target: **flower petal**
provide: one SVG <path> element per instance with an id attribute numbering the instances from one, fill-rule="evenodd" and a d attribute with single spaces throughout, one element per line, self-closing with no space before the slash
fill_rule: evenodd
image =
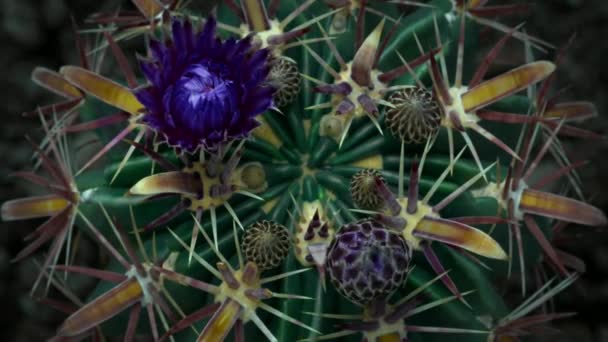
<path id="1" fill-rule="evenodd" d="M 267 12 L 266 14 L 266 9 L 262 0 L 241 0 L 241 6 L 247 23 L 251 31 L 260 32 L 268 30 L 270 27 Z"/>
<path id="2" fill-rule="evenodd" d="M 43 67 L 36 67 L 32 73 L 32 80 L 37 84 L 42 87 L 59 95 L 65 97 L 69 99 L 78 99 L 83 97 L 83 93 L 78 89 L 70 84 L 63 76 L 55 72 Z"/>
<path id="3" fill-rule="evenodd" d="M 87 93 L 115 107 L 134 115 L 140 114 L 144 107 L 138 100 L 131 90 L 115 82 L 83 68 L 74 66 L 65 66 L 61 68 L 60 72 L 70 83 L 83 90 Z"/>
<path id="4" fill-rule="evenodd" d="M 233 327 L 236 320 L 240 318 L 243 307 L 237 302 L 228 298 L 227 300 L 223 302 L 221 307 L 217 310 L 213 316 L 208 322 L 200 336 L 198 337 L 197 341 L 223 341 Z"/>
<path id="5" fill-rule="evenodd" d="M 594 104 L 589 102 L 582 101 L 578 102 L 574 102 L 560 103 L 547 108 L 543 114 L 543 118 L 574 120 L 591 118 L 597 116 L 597 110 Z"/>
<path id="6" fill-rule="evenodd" d="M 471 89 L 462 95 L 462 100 L 463 106 L 466 112 L 470 112 L 482 108 L 499 100 L 524 89 L 533 84 L 543 80 L 555 70 L 555 64 L 547 61 L 537 61 L 521 66 L 482 83 Z"/>
<path id="7" fill-rule="evenodd" d="M 143 290 L 138 282 L 134 277 L 121 283 L 112 289 L 84 306 L 65 320 L 58 330 L 57 336 L 75 336 L 92 328 L 115 316 L 132 305 L 140 301 L 143 294 Z"/>
<path id="8" fill-rule="evenodd" d="M 163 10 L 164 6 L 156 0 L 132 0 L 132 1 L 141 13 L 148 19 L 153 19 L 157 17 Z"/>
<path id="9" fill-rule="evenodd" d="M 154 195 L 170 193 L 185 194 L 183 195 L 197 196 L 202 190 L 202 186 L 199 180 L 196 179 L 193 174 L 179 171 L 171 171 L 146 177 L 137 182 L 134 186 L 129 189 L 129 194 L 134 195 Z"/>
<path id="10" fill-rule="evenodd" d="M 385 21 L 383 19 L 363 42 L 361 46 L 356 53 L 353 59 L 352 66 L 351 77 L 359 86 L 371 86 L 372 82 L 371 77 L 371 72 L 376 56 L 378 47 L 380 43 L 380 39 Z"/>
<path id="11" fill-rule="evenodd" d="M 457 222 L 440 218 L 433 218 L 425 216 L 418 224 L 414 230 L 413 235 L 420 238 L 442 242 L 451 245 L 456 246 L 469 251 L 489 258 L 500 259 L 507 259 L 507 255 L 500 245 L 491 237 L 482 231 L 470 226 Z"/>
<path id="12" fill-rule="evenodd" d="M 607 224 L 608 220 L 603 212 L 597 208 L 586 203 L 562 196 L 532 189 L 525 189 L 522 194 L 519 205 L 519 209 L 524 212 L 580 224 L 592 226 L 602 226 Z"/>
<path id="13" fill-rule="evenodd" d="M 2 204 L 1 214 L 3 221 L 10 221 L 53 216 L 59 213 L 69 206 L 71 204 L 65 199 L 55 195 L 50 195 L 46 196 L 39 196 L 29 197 L 8 201 Z"/>

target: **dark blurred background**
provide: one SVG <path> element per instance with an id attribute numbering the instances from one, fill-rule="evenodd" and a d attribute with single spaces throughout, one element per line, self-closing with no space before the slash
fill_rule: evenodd
<path id="1" fill-rule="evenodd" d="M 78 0 L 0 0 L 0 64 L 2 71 L 0 82 L 1 123 L 0 130 L 0 202 L 26 195 L 32 190 L 26 184 L 7 177 L 10 172 L 29 167 L 30 147 L 24 140 L 24 135 L 40 136 L 38 120 L 21 118 L 20 113 L 57 99 L 30 81 L 29 75 L 36 66 L 43 66 L 56 70 L 62 65 L 77 63 L 70 19 L 72 14 L 80 25 L 86 16 L 96 11 L 114 9 L 120 1 Z M 608 135 L 608 69 L 605 65 L 608 54 L 608 0 L 538 0 L 535 5 L 533 14 L 526 18 L 526 31 L 557 45 L 564 44 L 574 32 L 578 35 L 558 71 L 558 88 L 570 86 L 565 98 L 573 100 L 591 100 L 598 106 L 599 117 L 584 124 L 585 128 Z M 598 229 L 570 226 L 564 249 L 584 258 L 588 271 L 579 282 L 556 300 L 557 310 L 580 312 L 577 316 L 560 322 L 558 326 L 564 333 L 550 339 L 554 342 L 565 341 L 589 342 L 594 341 L 608 341 L 608 316 L 603 308 L 608 307 L 608 234 L 605 229 Z M 27 295 L 37 271 L 31 260 L 15 264 L 9 262 L 23 246 L 22 238 L 40 223 L 35 221 L 0 224 L 0 307 L 2 311 L 0 322 L 0 341 L 39 341 L 51 335 L 63 316 L 37 303 Z M 608 212 L 608 176 L 608 143 L 593 141 L 567 141 L 567 150 L 579 159 L 587 159 L 591 163 L 580 171 L 588 198 L 597 206 Z M 497 63 L 498 67 L 508 67 L 522 62 L 521 43 L 509 47 Z M 95 245 L 83 239 L 77 258 L 86 263 L 96 263 L 98 259 Z M 74 284 L 74 292 L 86 292 L 92 283 L 83 280 Z M 500 0 L 489 3 L 522 2 Z"/>
<path id="2" fill-rule="evenodd" d="M 7 176 L 13 171 L 31 168 L 30 160 L 32 149 L 23 137 L 28 134 L 37 140 L 41 137 L 39 119 L 23 119 L 20 113 L 36 109 L 37 104 L 50 104 L 58 98 L 30 82 L 30 73 L 37 66 L 44 66 L 56 71 L 61 65 L 77 63 L 70 17 L 72 15 L 80 22 L 87 15 L 99 10 L 101 6 L 115 8 L 116 1 L 68 0 L 0 0 L 0 65 L 2 69 L 0 84 L 1 121 L 0 128 L 0 202 L 30 194 L 33 189 L 26 183 Z M 0 306 L 3 310 L 0 321 L 0 341 L 43 341 L 52 336 L 64 315 L 37 302 L 29 297 L 29 290 L 39 271 L 32 258 L 19 263 L 10 263 L 11 259 L 24 247 L 22 239 L 42 221 L 0 222 Z M 93 264 L 98 262 L 95 245 L 83 239 L 77 258 L 84 263 Z M 92 284 L 84 280 L 75 285 L 75 291 L 85 293 Z"/>

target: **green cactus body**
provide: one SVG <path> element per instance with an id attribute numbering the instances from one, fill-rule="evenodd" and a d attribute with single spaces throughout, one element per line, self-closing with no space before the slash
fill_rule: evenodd
<path id="1" fill-rule="evenodd" d="M 277 66 L 260 86 L 275 86 L 275 106 L 256 116 L 259 126 L 211 147 L 212 135 L 199 148 L 189 152 L 184 136 L 172 136 L 147 118 L 152 110 L 130 83 L 125 87 L 78 67 L 63 68 L 61 75 L 39 70 L 34 79 L 74 101 L 72 108 L 84 124 L 74 126 L 72 113 L 66 121 L 44 121 L 47 135 L 39 150 L 43 166 L 72 184 L 72 197 L 60 192 L 54 199 L 35 198 L 34 209 L 14 200 L 3 205 L 3 219 L 20 219 L 38 216 L 59 217 L 63 228 L 42 234 L 41 243 L 57 236 L 46 268 L 63 262 L 57 257 L 72 229 L 81 229 L 115 253 L 106 270 L 127 282 L 129 301 L 110 308 L 102 322 L 75 312 L 58 332 L 58 338 L 86 334 L 101 323 L 101 333 L 111 336 L 138 334 L 181 341 L 236 339 L 290 341 L 329 338 L 346 341 L 446 341 L 497 341 L 513 332 L 508 328 L 531 311 L 522 309 L 510 314 L 494 283 L 509 272 L 525 273 L 547 260 L 563 271 L 573 265 L 562 265 L 551 243 L 551 226 L 556 219 L 591 225 L 604 225 L 606 216 L 587 204 L 525 187 L 522 176 L 530 165 L 530 147 L 544 146 L 534 132 L 553 134 L 572 119 L 594 110 L 588 105 L 567 104 L 545 108 L 546 85 L 537 86 L 556 68 L 552 62 L 536 62 L 489 80 L 471 62 L 479 23 L 499 25 L 478 17 L 480 1 L 469 1 L 463 13 L 463 1 L 435 0 L 400 18 L 402 6 L 386 2 L 346 1 L 283 1 L 244 0 L 222 2 L 215 11 L 221 37 L 249 38 L 252 52 L 267 48 L 268 69 Z M 414 252 L 405 281 L 376 307 L 355 305 L 340 295 L 326 277 L 327 251 L 342 226 L 367 218 L 403 238 Z M 195 11 L 150 0 L 135 1 L 142 18 L 118 30 L 92 54 L 96 63 L 100 51 L 118 49 L 123 38 L 160 37 L 173 30 L 197 31 L 212 19 Z M 75 176 L 66 160 L 70 131 L 93 129 L 108 149 L 99 155 L 102 165 L 81 167 Z M 111 296 L 117 285 L 104 277 L 82 305 Z M 214 70 L 212 64 L 194 66 L 187 87 L 200 86 L 198 77 Z M 145 273 L 121 269 L 121 256 L 138 257 Z M 399 107 L 418 93 L 430 108 Z M 247 244 L 261 242 L 242 251 L 243 231 L 253 226 L 260 235 L 246 237 Z M 221 76 L 206 91 L 233 86 Z M 568 278 L 551 290 L 553 296 L 573 280 Z M 551 143 L 539 157 L 560 149 Z M 243 54 L 242 65 L 253 64 L 251 55 Z M 513 94 L 527 88 L 534 98 Z M 574 221 L 572 208 L 580 210 L 582 218 Z M 173 41 L 173 45 L 188 49 L 188 42 Z M 166 18 L 179 18 L 181 24 L 174 26 Z M 524 33 L 508 33 L 526 41 Z M 159 54 L 150 43 L 149 56 Z M 85 330 L 78 321 L 89 320 Z M 41 278 L 55 277 L 44 271 Z M 385 111 L 391 124 L 384 124 Z"/>

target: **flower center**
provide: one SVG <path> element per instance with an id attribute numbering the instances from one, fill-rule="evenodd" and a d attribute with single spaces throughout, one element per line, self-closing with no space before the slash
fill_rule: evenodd
<path id="1" fill-rule="evenodd" d="M 233 81 L 225 77 L 227 73 L 224 66 L 211 63 L 195 64 L 188 68 L 175 85 L 171 94 L 171 98 L 168 110 L 172 117 L 174 125 L 192 133 L 205 135 L 214 134 L 222 135 L 224 130 L 229 127 L 235 117 L 239 117 L 238 90 Z"/>
<path id="2" fill-rule="evenodd" d="M 232 93 L 232 81 L 221 78 L 221 70 L 210 70 L 209 66 L 197 64 L 191 67 L 182 77 L 179 82 L 181 86 L 180 91 L 185 92 L 186 98 L 189 105 L 194 109 L 204 107 L 212 103 L 224 102 L 234 96 Z M 212 69 L 219 69 L 218 66 Z"/>

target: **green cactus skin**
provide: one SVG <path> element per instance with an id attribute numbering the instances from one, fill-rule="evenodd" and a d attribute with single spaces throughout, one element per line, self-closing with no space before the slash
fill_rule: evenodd
<path id="1" fill-rule="evenodd" d="M 401 17 L 393 34 L 389 33 L 403 7 L 381 1 L 369 1 L 370 11 L 360 15 L 357 7 L 332 9 L 321 1 L 262 1 L 271 8 L 271 31 L 282 20 L 298 13 L 284 29 L 288 31 L 303 25 L 310 28 L 306 35 L 272 48 L 273 54 L 289 58 L 296 63 L 303 78 L 293 103 L 259 116 L 261 124 L 244 143 L 241 158 L 231 178 L 244 191 L 232 193 L 197 212 L 187 208 L 162 226 L 140 233 L 144 252 L 160 261 L 172 257 L 171 269 L 180 274 L 218 286 L 219 282 L 192 254 L 214 266 L 219 260 L 212 246 L 216 243 L 219 251 L 237 270 L 241 251 L 235 247 L 234 233 L 242 240 L 241 228 L 266 219 L 288 227 L 293 239 L 292 250 L 278 269 L 264 271 L 262 278 L 306 268 L 310 270 L 267 284 L 271 292 L 308 297 L 312 300 L 276 298 L 264 302 L 312 329 L 307 329 L 258 308 L 259 318 L 278 341 L 315 340 L 319 335 L 313 329 L 325 335 L 341 330 L 335 326 L 340 322 L 327 314 L 359 316 L 365 311 L 340 296 L 324 276 L 322 253 L 341 226 L 368 217 L 374 213 L 354 210 L 350 187 L 352 176 L 365 169 L 377 169 L 393 192 L 410 183 L 409 168 L 423 157 L 418 185 L 421 197 L 427 194 L 446 170 L 452 168 L 429 199 L 431 205 L 439 203 L 481 172 L 469 149 L 451 166 L 447 129 L 441 127 L 433 145 L 425 152 L 425 143 L 403 145 L 384 124 L 384 103 L 374 97 L 380 113 L 372 121 L 365 115 L 355 115 L 351 124 L 334 113 L 338 104 L 330 95 L 314 92 L 319 82 L 334 84 L 333 77 L 318 60 L 339 71 L 339 62 L 324 38 L 337 32 L 331 25 L 337 20 L 346 20 L 346 29 L 330 40 L 347 64 L 358 56 L 353 44 L 376 32 L 389 39 L 380 49 L 375 70 L 381 73 L 403 66 L 403 60 L 410 61 L 438 47 L 436 36 L 443 42 L 452 42 L 441 47 L 440 57 L 445 57 L 452 77 L 457 56 L 460 18 L 453 1 L 436 0 Z M 390 305 L 419 291 L 422 299 L 418 306 L 434 302 L 433 307 L 398 322 L 399 331 L 386 330 L 410 341 L 498 341 L 506 332 L 508 308 L 495 284 L 508 273 L 529 272 L 548 260 L 536 236 L 522 228 L 523 264 L 515 250 L 510 261 L 480 258 L 485 267 L 462 254 L 437 242 L 433 244 L 437 256 L 466 300 L 455 300 L 421 253 L 415 253 L 406 283 L 391 298 Z M 122 253 L 121 243 L 100 208 L 105 209 L 121 227 L 129 229 L 145 227 L 180 201 L 179 196 L 155 199 L 138 196 L 134 189 L 145 180 L 165 171 L 150 155 L 137 148 L 125 164 L 121 164 L 128 145 L 118 144 L 103 157 L 101 166 L 88 169 L 75 177 L 75 185 L 79 194 L 75 228 L 93 234 L 82 217 L 88 218 L 106 239 Z M 442 218 L 473 217 L 496 217 L 502 202 L 492 185 L 504 179 L 513 158 L 506 152 L 482 137 L 470 134 L 483 168 L 497 162 L 486 174 L 487 180 L 480 178 L 440 212 Z M 186 315 L 214 302 L 213 295 L 165 279 L 162 285 Z M 221 2 L 215 12 L 224 36 L 247 35 L 251 31 L 229 7 L 237 1 Z M 525 114 L 538 111 L 536 99 L 521 95 L 511 95 L 490 106 L 492 111 Z M 86 95 L 76 109 L 81 122 L 96 120 L 117 111 L 93 96 Z M 483 123 L 484 127 L 515 151 L 524 125 L 499 122 Z M 469 18 L 465 27 L 464 85 L 471 79 L 475 66 L 472 62 L 479 25 Z M 406 71 L 381 86 L 415 86 L 417 81 L 431 88 L 430 62 L 414 68 L 415 77 Z M 209 165 L 210 153 L 204 163 L 190 155 L 178 155 L 164 144 L 158 144 L 156 155 L 186 171 L 197 165 Z M 171 25 L 157 21 L 162 16 L 160 9 L 156 17 L 156 33 L 143 26 L 111 32 L 118 45 L 127 37 L 142 40 L 149 34 L 159 35 Z M 511 237 L 507 222 L 471 224 L 489 234 L 507 251 Z M 101 325 L 101 331 L 108 336 L 123 336 L 127 328 L 128 311 L 123 311 Z M 202 319 L 172 336 L 176 341 L 194 341 L 208 322 Z M 165 17 L 189 17 L 195 24 L 205 20 L 204 14 L 178 6 L 164 9 Z M 246 341 L 260 341 L 268 337 L 252 323 L 244 325 Z M 195 216 L 211 242 L 199 235 L 194 250 L 185 249 L 177 238 L 189 245 L 196 227 Z M 87 303 L 107 292 L 115 285 L 101 280 L 92 293 L 82 301 Z M 551 241 L 553 218 L 536 219 L 544 238 Z M 115 127 L 97 127 L 94 131 L 105 144 L 115 136 Z M 142 311 L 136 333 L 150 336 L 148 317 Z M 361 334 L 353 329 L 352 334 L 334 339 L 342 341 L 361 341 Z M 237 150 L 235 142 L 218 165 L 222 168 Z M 310 234 L 324 226 L 328 232 L 303 238 L 314 220 L 315 225 Z M 453 148 L 457 153 L 468 144 L 457 134 Z M 422 329 L 407 331 L 409 327 L 438 327 L 441 334 L 427 333 Z M 122 273 L 120 265 L 115 259 L 104 270 Z M 3 205 L 3 219 L 19 219 L 10 215 L 11 203 Z M 573 280 L 567 277 L 568 283 L 559 283 L 550 294 L 556 294 Z M 278 32 L 253 36 L 265 46 L 267 37 Z M 94 60 L 108 47 L 103 44 L 92 56 Z M 398 341 L 395 336 L 384 336 L 378 341 Z M 592 225 L 605 224 L 605 216 L 601 215 Z M 253 8 L 261 2 L 240 0 L 244 3 Z M 124 234 L 135 245 L 135 234 Z M 536 140 L 531 145 L 541 147 L 544 142 Z M 151 4 L 151 1 L 132 1 L 137 4 Z M 531 94 L 540 90 L 530 84 Z M 159 324 L 161 335 L 168 329 Z M 343 136 L 346 122 L 350 128 Z M 390 90 L 381 99 L 389 99 Z M 525 316 L 520 312 L 513 319 Z"/>

